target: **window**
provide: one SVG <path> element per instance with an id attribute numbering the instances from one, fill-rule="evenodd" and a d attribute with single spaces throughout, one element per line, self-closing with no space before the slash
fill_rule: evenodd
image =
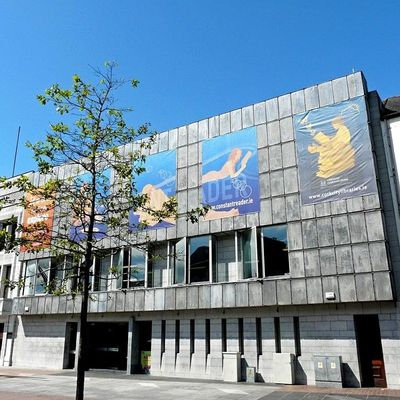
<path id="1" fill-rule="evenodd" d="M 171 284 L 184 284 L 185 282 L 186 253 L 186 237 L 176 242 L 170 242 L 169 248 L 169 252 L 170 274 L 171 272 L 170 279 Z"/>
<path id="2" fill-rule="evenodd" d="M 208 282 L 210 279 L 209 267 L 210 263 L 210 236 L 202 236 L 191 238 L 189 241 L 189 254 L 190 282 Z"/>
<path id="3" fill-rule="evenodd" d="M 101 258 L 96 258 L 95 263 L 94 282 L 93 291 L 107 291 L 108 289 L 109 278 L 111 267 L 111 254 Z"/>
<path id="4" fill-rule="evenodd" d="M 297 317 L 293 317 L 293 327 L 294 331 L 295 351 L 295 355 L 297 356 L 301 356 L 301 347 L 300 332 L 299 317 L 295 316 Z"/>
<path id="5" fill-rule="evenodd" d="M 264 227 L 259 229 L 259 232 L 261 244 L 261 250 L 260 248 L 263 263 L 263 267 L 265 276 L 272 276 L 283 275 L 289 272 L 288 250 L 287 243 L 287 225 L 276 225 L 274 226 Z"/>
<path id="6" fill-rule="evenodd" d="M 144 286 L 144 282 L 146 261 L 146 252 L 140 248 L 132 247 L 123 250 L 122 260 L 123 265 L 122 270 L 122 283 L 120 279 L 119 281 L 122 285 L 123 289 L 136 287 L 139 286 Z M 120 258 L 118 258 L 118 263 L 121 262 Z M 117 281 L 117 287 L 120 287 L 119 284 Z"/>
<path id="7" fill-rule="evenodd" d="M 236 257 L 235 234 L 234 232 L 230 232 L 216 235 L 213 235 L 212 239 L 213 247 L 212 245 L 213 273 L 213 282 L 221 282 L 238 281 L 238 273 Z"/>
<path id="8" fill-rule="evenodd" d="M 159 244 L 155 246 L 150 246 L 148 254 L 148 274 L 147 287 L 161 287 L 166 286 L 168 282 L 168 278 L 167 274 L 168 270 L 167 266 L 168 260 L 167 253 L 168 249 L 167 247 L 167 243 Z"/>
<path id="9" fill-rule="evenodd" d="M 10 244 L 14 241 L 16 232 L 17 225 L 17 221 L 15 217 L 11 217 L 10 219 L 4 220 L 0 222 L 0 231 L 3 231 L 1 235 L 0 236 L 0 251 L 4 250 L 8 250 L 12 249 Z"/>
<path id="10" fill-rule="evenodd" d="M 253 278 L 258 276 L 257 238 L 257 232 L 256 228 L 253 228 L 240 232 L 240 243 L 241 247 L 239 252 L 240 256 L 241 267 L 242 273 L 241 279 Z"/>
<path id="11" fill-rule="evenodd" d="M 261 318 L 256 318 L 256 338 L 257 356 L 263 355 L 262 354 L 262 331 Z"/>
<path id="12" fill-rule="evenodd" d="M 244 337 L 243 322 L 243 318 L 239 318 L 238 321 L 238 338 L 239 350 L 240 354 L 244 355 Z"/>
<path id="13" fill-rule="evenodd" d="M 277 353 L 281 353 L 281 341 L 280 322 L 280 318 L 278 317 L 274 317 L 274 324 L 275 342 L 275 352 Z"/>

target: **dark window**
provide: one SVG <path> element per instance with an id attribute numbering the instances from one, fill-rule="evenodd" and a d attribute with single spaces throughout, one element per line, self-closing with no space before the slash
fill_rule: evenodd
<path id="1" fill-rule="evenodd" d="M 185 263 L 186 251 L 186 239 L 184 238 L 175 243 L 171 243 L 170 252 L 170 261 L 172 278 L 171 280 L 173 284 L 181 284 L 185 283 L 185 269 L 186 261 Z"/>
<path id="2" fill-rule="evenodd" d="M 0 231 L 2 231 L 0 237 L 0 251 L 5 250 L 11 250 L 13 246 L 13 243 L 15 239 L 15 235 L 17 226 L 17 222 L 16 218 L 12 217 L 8 219 L 1 222 L 0 223 Z"/>
<path id="3" fill-rule="evenodd" d="M 221 342 L 222 348 L 222 352 L 226 352 L 227 350 L 227 332 L 226 319 L 222 319 L 221 322 L 221 338 L 222 344 Z"/>
<path id="4" fill-rule="evenodd" d="M 297 356 L 301 356 L 301 347 L 300 332 L 299 317 L 295 316 L 297 317 L 293 317 L 294 338 L 295 344 L 295 355 Z"/>
<path id="5" fill-rule="evenodd" d="M 243 318 L 239 318 L 238 321 L 238 334 L 239 350 L 240 354 L 244 354 L 244 339 L 243 322 Z"/>
<path id="6" fill-rule="evenodd" d="M 256 318 L 256 340 L 257 352 L 257 356 L 262 355 L 262 331 L 261 318 Z"/>
<path id="7" fill-rule="evenodd" d="M 192 319 L 190 321 L 190 354 L 193 354 L 195 351 L 195 321 L 196 320 Z"/>
<path id="8" fill-rule="evenodd" d="M 144 284 L 145 273 L 146 257 L 145 251 L 138 248 L 132 247 L 130 250 L 130 257 L 129 280 L 129 286 L 132 287 L 139 286 L 143 286 Z"/>
<path id="9" fill-rule="evenodd" d="M 275 352 L 277 353 L 281 353 L 281 338 L 280 325 L 280 321 L 279 317 L 274 317 L 274 324 L 275 342 Z"/>
<path id="10" fill-rule="evenodd" d="M 262 255 L 265 267 L 265 276 L 272 276 L 283 275 L 289 272 L 288 252 L 287 241 L 287 225 L 275 225 L 261 228 L 261 242 Z"/>
<path id="11" fill-rule="evenodd" d="M 161 354 L 165 353 L 165 347 L 166 329 L 166 322 L 167 321 L 163 320 L 161 322 Z"/>
<path id="12" fill-rule="evenodd" d="M 210 254 L 209 245 L 209 236 L 198 236 L 200 237 L 191 238 L 189 243 L 190 257 L 190 282 L 202 282 L 209 281 L 209 252 Z"/>
<path id="13" fill-rule="evenodd" d="M 206 354 L 210 354 L 210 319 L 206 319 L 205 322 L 205 346 Z"/>
<path id="14" fill-rule="evenodd" d="M 179 353 L 180 351 L 180 320 L 176 320 L 175 323 L 175 353 Z"/>

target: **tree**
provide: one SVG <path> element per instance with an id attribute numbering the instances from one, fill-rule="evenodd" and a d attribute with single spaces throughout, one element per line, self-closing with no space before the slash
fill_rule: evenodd
<path id="1" fill-rule="evenodd" d="M 154 203 L 149 192 L 143 191 L 139 193 L 135 185 L 135 178 L 145 171 L 146 152 L 154 144 L 155 132 L 151 132 L 148 123 L 135 129 L 127 125 L 126 115 L 132 109 L 117 107 L 114 95 L 121 86 L 129 84 L 136 89 L 139 81 L 118 79 L 115 75 L 115 63 L 106 63 L 105 69 L 92 69 L 98 81 L 95 85 L 84 81 L 79 76 L 74 74 L 72 88 L 64 89 L 57 84 L 53 85 L 37 98 L 42 105 L 52 104 L 64 121 L 51 124 L 45 140 L 28 144 L 38 165 L 38 171 L 44 179 L 38 184 L 25 175 L 13 180 L 2 180 L 0 185 L 4 188 L 15 186 L 27 194 L 20 204 L 33 215 L 54 214 L 54 223 L 39 217 L 31 224 L 18 226 L 21 234 L 18 240 L 7 233 L 0 235 L 0 239 L 7 242 L 8 248 L 17 245 L 24 251 L 37 252 L 47 248 L 54 256 L 67 255 L 75 260 L 65 278 L 69 280 L 76 278 L 77 284 L 71 288 L 56 278 L 57 274 L 48 282 L 45 290 L 56 295 L 72 289 L 72 294 L 81 294 L 80 333 L 77 367 L 76 400 L 83 399 L 87 341 L 87 321 L 91 269 L 94 257 L 103 257 L 110 249 L 110 239 L 114 248 L 135 244 L 139 235 L 143 235 L 150 221 L 159 221 L 176 217 L 177 209 L 176 199 L 173 195 L 161 203 Z M 188 213 L 188 218 L 195 222 L 208 208 L 198 208 Z M 130 217 L 133 211 L 141 215 L 139 222 L 134 223 Z M 80 262 L 79 270 L 74 266 Z"/>

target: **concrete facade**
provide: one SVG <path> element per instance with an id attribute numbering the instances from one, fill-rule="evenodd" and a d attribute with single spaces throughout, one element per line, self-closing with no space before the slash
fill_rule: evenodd
<path id="1" fill-rule="evenodd" d="M 173 284 L 169 262 L 157 261 L 153 266 L 153 284 L 142 288 L 116 290 L 113 283 L 107 292 L 94 293 L 89 310 L 89 320 L 96 322 L 139 322 L 128 326 L 131 339 L 142 321 L 152 321 L 151 346 L 151 374 L 155 375 L 223 379 L 223 352 L 240 352 L 241 379 L 246 379 L 246 367 L 256 367 L 256 379 L 266 382 L 275 382 L 279 365 L 273 362 L 275 353 L 294 354 L 294 382 L 301 384 L 315 384 L 313 355 L 342 356 L 344 384 L 348 386 L 361 386 L 362 380 L 354 315 L 378 315 L 382 350 L 388 387 L 400 389 L 400 330 L 396 294 L 400 288 L 400 266 L 398 184 L 390 138 L 390 121 L 381 120 L 381 103 L 377 93 L 368 91 L 362 73 L 356 73 L 200 121 L 159 134 L 150 154 L 177 149 L 177 195 L 179 215 L 176 226 L 149 231 L 150 239 L 160 244 L 209 234 L 214 262 L 210 264 L 209 282 L 189 283 L 187 270 L 185 283 L 177 285 Z M 302 205 L 300 200 L 296 142 L 293 125 L 294 115 L 364 95 L 367 103 L 369 130 L 379 193 L 311 205 Z M 202 141 L 236 131 L 255 126 L 257 137 L 260 196 L 260 212 L 191 224 L 184 215 L 188 209 L 200 206 L 201 190 Z M 80 297 L 42 295 L 30 296 L 14 292 L 8 309 L 0 315 L 5 320 L 1 358 L 3 365 L 62 368 L 65 362 L 67 322 L 76 322 L 80 307 Z M 249 279 L 243 279 L 243 266 L 240 257 L 240 235 L 260 227 L 286 225 L 289 272 L 276 277 L 261 273 Z M 13 276 L 20 276 L 19 268 L 38 255 L 21 253 L 19 259 L 13 254 L 0 254 L 0 266 L 7 257 L 13 257 Z"/>

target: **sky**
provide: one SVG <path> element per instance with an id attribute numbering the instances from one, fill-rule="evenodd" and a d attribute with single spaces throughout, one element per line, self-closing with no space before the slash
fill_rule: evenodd
<path id="1" fill-rule="evenodd" d="M 135 108 L 127 121 L 135 127 L 146 121 L 159 132 L 222 113 L 360 70 L 364 72 L 370 90 L 377 90 L 382 99 L 400 94 L 400 29 L 400 0 L 338 0 L 332 1 L 308 0 L 92 0 L 0 0 L 0 91 L 0 176 L 11 176 L 18 128 L 21 127 L 20 145 L 16 162 L 15 174 L 35 169 L 31 151 L 23 146 L 26 141 L 34 142 L 44 138 L 50 124 L 61 120 L 50 106 L 42 107 L 35 98 L 54 82 L 69 88 L 73 73 L 89 80 L 93 78 L 90 66 L 97 67 L 109 59 L 119 63 L 118 74 L 123 77 L 139 79 L 140 87 L 134 90 L 123 89 L 118 95 L 119 105 Z"/>

